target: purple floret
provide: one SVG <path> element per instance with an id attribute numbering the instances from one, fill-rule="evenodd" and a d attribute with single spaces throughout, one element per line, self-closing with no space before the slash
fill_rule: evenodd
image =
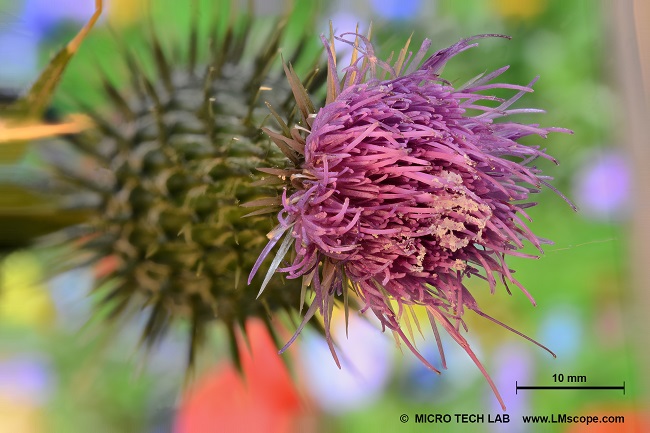
<path id="1" fill-rule="evenodd" d="M 526 225 L 529 194 L 538 192 L 550 179 L 530 164 L 539 157 L 554 161 L 542 148 L 517 143 L 520 138 L 531 135 L 546 137 L 549 132 L 571 132 L 563 129 L 504 121 L 494 123 L 496 119 L 519 113 L 541 112 L 534 109 L 509 109 L 512 104 L 531 89 L 533 82 L 526 86 L 490 82 L 507 70 L 507 66 L 456 89 L 438 76 L 440 70 L 451 57 L 475 45 L 469 42 L 482 36 L 466 39 L 429 57 L 418 67 L 430 44 L 427 39 L 411 61 L 403 54 L 394 65 L 376 59 L 371 42 L 357 34 L 354 42 L 338 38 L 354 47 L 361 56 L 346 69 L 342 80 L 337 74 L 332 46 L 324 40 L 329 58 L 330 86 L 327 104 L 305 122 L 311 129 L 303 141 L 295 134 L 286 138 L 291 149 L 305 149 L 296 170 L 285 172 L 289 183 L 283 191 L 278 227 L 270 235 L 271 241 L 260 257 L 252 275 L 277 242 L 284 238 L 272 269 L 285 273 L 288 278 L 303 277 L 303 286 L 312 288 L 316 295 L 299 331 L 318 309 L 324 317 L 327 336 L 334 298 L 351 289 L 363 306 L 362 311 L 372 311 L 384 328 L 392 330 L 429 368 L 438 371 L 421 356 L 403 330 L 403 318 L 410 305 L 425 306 L 441 349 L 436 323 L 441 325 L 468 352 L 490 383 L 501 402 L 496 388 L 460 333 L 464 312 L 468 309 L 522 335 L 482 312 L 463 281 L 471 275 L 486 280 L 493 293 L 497 279 L 517 285 L 534 304 L 533 298 L 515 278 L 505 262 L 505 256 L 536 257 L 519 252 L 526 240 L 539 249 L 548 241 L 534 235 Z M 506 100 L 478 93 L 490 89 L 510 89 L 518 93 Z M 294 252 L 290 263 L 278 266 L 292 244 Z M 388 74 L 387 79 L 378 79 L 377 74 Z"/>

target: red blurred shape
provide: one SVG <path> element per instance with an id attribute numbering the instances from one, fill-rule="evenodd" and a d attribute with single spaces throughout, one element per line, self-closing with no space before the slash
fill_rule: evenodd
<path id="1" fill-rule="evenodd" d="M 603 417 L 618 416 L 624 416 L 624 422 L 618 422 L 602 423 L 604 422 L 585 424 L 574 424 L 566 430 L 566 433 L 650 433 L 650 418 L 639 410 L 635 410 L 631 408 L 617 409 L 600 407 L 593 410 L 584 411 L 584 415 L 598 416 L 601 420 Z"/>
<path id="2" fill-rule="evenodd" d="M 250 343 L 251 351 L 242 350 L 241 356 L 243 371 L 243 376 L 238 373 L 232 365 L 226 364 L 220 366 L 204 375 L 185 396 L 180 406 L 175 425 L 174 433 L 257 432 L 279 433 L 308 432 L 314 431 L 314 423 L 290 376 L 288 371 L 265 327 L 261 321 L 254 320 L 247 323 L 246 328 Z M 244 343 L 240 347 L 247 347 Z"/>

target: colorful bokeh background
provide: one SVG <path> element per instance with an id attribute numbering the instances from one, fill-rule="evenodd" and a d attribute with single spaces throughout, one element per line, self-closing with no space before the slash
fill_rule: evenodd
<path id="1" fill-rule="evenodd" d="M 289 32 L 297 38 L 307 31 L 313 32 L 313 49 L 318 49 L 318 34 L 327 32 L 330 18 L 338 32 L 354 30 L 357 22 L 364 33 L 372 21 L 374 41 L 384 55 L 400 48 L 412 32 L 415 43 L 430 37 L 435 48 L 443 48 L 465 36 L 487 33 L 509 34 L 513 40 L 489 39 L 480 41 L 480 46 L 455 58 L 444 71 L 444 78 L 459 85 L 477 74 L 511 64 L 503 79 L 523 85 L 540 76 L 534 92 L 517 105 L 547 109 L 547 115 L 521 116 L 520 120 L 570 128 L 575 135 L 554 134 L 543 144 L 562 164 L 539 163 L 580 210 L 576 213 L 559 197 L 548 190 L 539 195 L 539 206 L 531 210 L 532 231 L 555 242 L 539 260 L 510 259 L 510 265 L 537 301 L 536 308 L 517 290 L 510 297 L 502 286 L 492 297 L 481 280 L 469 282 L 483 310 L 552 348 L 558 355 L 557 360 L 523 339 L 477 317 L 468 317 L 469 339 L 503 394 L 511 420 L 509 424 L 419 425 L 413 419 L 416 413 L 502 413 L 486 382 L 464 352 L 445 339 L 448 368 L 440 377 L 427 370 L 406 350 L 403 354 L 389 337 L 378 332 L 374 324 L 353 316 L 348 339 L 340 316 L 335 330 L 344 358 L 342 371 L 337 369 L 321 337 L 305 333 L 286 356 L 292 372 L 288 372 L 259 324 L 249 323 L 251 353 L 244 356 L 244 382 L 230 365 L 217 332 L 190 387 L 184 389 L 182 328 L 148 354 L 136 347 L 141 324 L 136 316 L 115 330 L 98 326 L 88 292 L 100 269 L 80 269 L 48 280 L 41 250 L 4 253 L 0 270 L 0 432 L 110 432 L 185 433 L 223 431 L 323 432 L 334 433 L 387 431 L 568 432 L 648 432 L 648 316 L 648 285 L 644 277 L 642 215 L 648 208 L 646 186 L 639 184 L 638 168 L 649 161 L 638 150 L 643 141 L 629 122 L 640 117 L 634 103 L 648 94 L 642 83 L 643 49 L 650 47 L 646 34 L 634 31 L 635 19 L 648 11 L 632 2 L 597 2 L 589 0 L 436 0 L 339 0 L 330 2 L 298 2 L 291 8 Z M 187 35 L 190 21 L 189 2 L 165 0 L 137 1 L 111 0 L 101 25 L 92 33 L 67 71 L 54 102 L 60 112 L 71 110 L 73 99 L 100 105 L 98 70 L 118 81 L 123 72 L 107 24 L 132 44 L 134 52 L 147 50 L 138 36 L 149 13 L 169 44 Z M 57 48 L 66 42 L 93 11 L 94 0 L 0 0 L 0 88 L 25 89 Z M 521 416 L 559 414 L 625 415 L 625 424 L 589 426 L 563 424 L 531 425 L 521 423 Z M 586 385 L 625 385 L 625 394 L 617 390 L 515 391 L 515 385 L 553 385 L 553 374 L 586 377 Z M 256 13 L 269 17 L 287 11 L 287 1 L 256 1 Z M 423 328 L 424 337 L 417 345 L 430 359 L 438 359 L 435 341 Z M 20 164 L 38 167 L 41 160 L 36 148 Z M 642 55 L 625 55 L 631 44 L 641 50 Z M 412 417 L 408 423 L 399 422 L 401 413 Z"/>

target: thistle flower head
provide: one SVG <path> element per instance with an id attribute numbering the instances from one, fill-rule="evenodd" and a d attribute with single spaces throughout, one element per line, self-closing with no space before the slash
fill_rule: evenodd
<path id="1" fill-rule="evenodd" d="M 264 187 L 253 183 L 256 166 L 272 164 L 282 155 L 271 147 L 259 129 L 268 113 L 260 95 L 266 92 L 281 112 L 291 113 L 294 103 L 281 71 L 275 67 L 278 48 L 284 37 L 284 26 L 277 23 L 262 43 L 249 37 L 263 21 L 242 13 L 224 24 L 217 19 L 210 30 L 211 44 L 200 45 L 198 13 L 194 11 L 190 37 L 186 42 L 187 61 L 177 62 L 163 46 L 152 27 L 147 42 L 157 74 L 148 74 L 130 50 L 118 41 L 119 51 L 128 69 L 131 86 L 116 84 L 105 78 L 102 82 L 110 110 L 108 116 L 84 105 L 83 110 L 98 125 L 94 130 L 69 138 L 74 148 L 94 163 L 101 177 L 59 163 L 56 168 L 64 179 L 96 195 L 98 204 L 96 218 L 67 232 L 66 241 L 74 242 L 78 259 L 84 263 L 96 263 L 110 257 L 113 266 L 98 284 L 104 291 L 111 318 L 121 318 L 126 311 L 146 309 L 147 318 L 142 340 L 150 344 L 161 338 L 172 322 L 185 321 L 191 325 L 189 364 L 193 363 L 196 349 L 204 342 L 207 329 L 214 323 L 222 324 L 229 336 L 234 360 L 238 362 L 236 330 L 251 318 L 262 318 L 273 334 L 272 313 L 296 310 L 299 304 L 299 285 L 293 290 L 285 290 L 293 283 L 277 280 L 263 299 L 257 301 L 255 288 L 246 286 L 241 276 L 252 267 L 272 225 L 264 215 L 241 219 L 247 211 L 240 203 L 257 199 Z M 313 61 L 303 40 L 294 53 L 293 58 Z M 309 82 L 315 87 L 325 82 L 325 75 L 313 73 Z"/>
<path id="2" fill-rule="evenodd" d="M 549 132 L 567 130 L 495 120 L 514 114 L 542 111 L 531 109 L 510 109 L 511 105 L 529 91 L 535 80 L 527 86 L 491 82 L 508 68 L 477 77 L 457 89 L 440 77 L 441 69 L 450 58 L 476 45 L 472 41 L 490 34 L 465 39 L 423 60 L 431 43 L 426 39 L 416 55 L 408 54 L 408 42 L 395 63 L 379 60 L 369 40 L 359 34 L 349 41 L 344 33 L 339 40 L 353 46 L 354 55 L 342 78 L 337 73 L 333 43 L 323 38 L 329 60 L 328 96 L 326 105 L 316 113 L 309 113 L 309 104 L 291 69 L 287 71 L 303 115 L 302 135 L 296 128 L 289 135 L 266 131 L 295 164 L 286 170 L 265 170 L 289 180 L 282 191 L 278 223 L 251 276 L 276 243 L 283 241 L 269 272 L 277 270 L 291 279 L 302 277 L 303 289 L 310 286 L 316 294 L 302 324 L 318 310 L 324 315 L 327 333 L 334 299 L 353 291 L 365 311 L 369 311 L 432 369 L 403 330 L 409 327 L 409 308 L 417 304 L 426 308 L 437 339 L 439 324 L 464 347 L 488 380 L 499 398 L 494 385 L 459 331 L 467 309 L 511 329 L 483 313 L 464 282 L 471 275 L 485 280 L 494 293 L 497 276 L 520 287 L 532 299 L 505 263 L 505 255 L 532 257 L 518 251 L 526 240 L 540 249 L 546 241 L 533 234 L 524 222 L 529 195 L 549 184 L 539 170 L 530 164 L 537 158 L 553 159 L 537 146 L 520 145 L 518 139 L 531 135 L 546 137 Z M 479 93 L 491 89 L 512 89 L 516 94 L 507 100 Z M 280 262 L 293 244 L 293 252 L 289 263 L 279 268 Z"/>

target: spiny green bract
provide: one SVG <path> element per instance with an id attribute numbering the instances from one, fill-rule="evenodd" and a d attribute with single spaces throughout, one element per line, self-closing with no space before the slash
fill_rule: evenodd
<path id="1" fill-rule="evenodd" d="M 256 300 L 261 281 L 248 287 L 245 278 L 267 240 L 265 235 L 272 227 L 271 219 L 265 214 L 242 218 L 249 210 L 240 205 L 262 196 L 269 181 L 257 177 L 256 167 L 274 165 L 282 160 L 259 129 L 269 114 L 265 102 L 292 117 L 295 112 L 293 98 L 276 59 L 279 47 L 285 36 L 284 26 L 277 24 L 261 45 L 249 42 L 260 19 L 244 16 L 235 24 L 213 26 L 210 44 L 193 30 L 189 39 L 187 60 L 180 64 L 168 54 L 153 31 L 147 40 L 157 70 L 155 79 L 144 73 L 140 63 L 123 43 L 119 43 L 130 77 L 131 86 L 115 85 L 105 79 L 104 90 L 113 112 L 102 116 L 85 106 L 82 111 L 91 116 L 98 127 L 94 131 L 69 138 L 75 147 L 98 162 L 100 176 L 93 179 L 61 169 L 65 178 L 95 192 L 101 197 L 97 217 L 69 240 L 81 241 L 81 253 L 89 253 L 92 261 L 114 256 L 115 265 L 97 286 L 106 288 L 112 318 L 119 317 L 127 310 L 147 307 L 148 320 L 142 338 L 150 344 L 159 339 L 171 323 L 181 318 L 191 322 L 190 365 L 194 362 L 195 350 L 204 338 L 207 326 L 216 320 L 227 328 L 236 362 L 238 354 L 235 331 L 247 318 L 258 317 L 264 320 L 272 334 L 271 313 L 278 311 L 294 312 L 301 307 L 299 282 L 277 280 Z M 316 63 L 319 53 L 307 50 L 302 42 L 292 54 L 292 61 L 308 58 Z M 324 81 L 325 75 L 314 68 L 304 84 L 309 89 L 317 89 Z M 209 50 L 207 64 L 199 66 L 200 50 Z"/>

